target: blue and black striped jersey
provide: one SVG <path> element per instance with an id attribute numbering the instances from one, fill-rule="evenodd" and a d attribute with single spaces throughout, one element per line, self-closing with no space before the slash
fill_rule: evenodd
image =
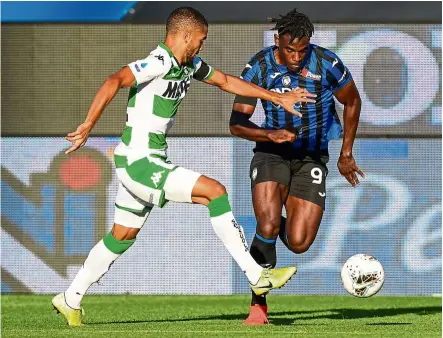
<path id="1" fill-rule="evenodd" d="M 299 74 L 289 72 L 286 66 L 277 64 L 274 53 L 276 46 L 266 47 L 251 58 L 242 73 L 241 78 L 268 90 L 283 93 L 297 87 L 306 88 L 309 92 L 317 94 L 316 103 L 297 104 L 295 108 L 303 115 L 301 118 L 285 111 L 282 107 L 274 105 L 272 102 L 261 100 L 265 115 L 265 119 L 261 125 L 265 129 L 280 129 L 289 128 L 298 132 L 298 138 L 291 146 L 291 150 L 298 152 L 328 155 L 328 141 L 339 138 L 342 131 L 341 124 L 336 112 L 333 93 L 348 84 L 352 79 L 351 74 L 337 55 L 326 49 L 313 44 L 310 44 Z M 257 142 L 256 150 L 279 148 L 266 143 Z M 235 102 L 248 103 L 244 98 L 238 97 Z"/>

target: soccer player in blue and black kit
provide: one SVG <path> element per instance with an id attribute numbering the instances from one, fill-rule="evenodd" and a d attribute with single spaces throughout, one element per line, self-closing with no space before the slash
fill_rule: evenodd
<path id="1" fill-rule="evenodd" d="M 250 169 L 253 205 L 257 223 L 256 233 L 250 249 L 251 254 L 260 265 L 276 266 L 276 253 L 275 244 L 278 236 L 291 251 L 299 254 L 307 251 L 315 239 L 324 212 L 326 195 L 325 184 L 328 170 L 326 165 L 329 159 L 328 141 L 339 138 L 343 130 L 343 143 L 338 163 L 339 172 L 355 187 L 359 184 L 357 173 L 364 178 L 363 173 L 357 166 L 352 154 L 352 148 L 358 125 L 361 106 L 360 96 L 349 71 L 336 54 L 309 41 L 315 29 L 308 17 L 294 10 L 279 19 L 273 20 L 276 24 L 275 46 L 265 48 L 251 58 L 242 73 L 242 78 L 261 87 L 272 91 L 285 92 L 297 88 L 317 95 L 315 103 L 306 103 L 296 106 L 302 117 L 287 113 L 282 108 L 267 101 L 261 101 L 265 112 L 265 121 L 259 127 L 249 120 L 255 110 L 256 100 L 236 95 L 230 122 L 230 130 L 233 135 L 256 142 Z M 250 314 L 244 324 L 259 325 L 268 323 L 266 296 L 258 296 L 253 293 Z M 344 106 L 344 131 L 336 112 L 334 97 Z M 281 216 L 284 205 L 287 212 L 287 219 Z"/>

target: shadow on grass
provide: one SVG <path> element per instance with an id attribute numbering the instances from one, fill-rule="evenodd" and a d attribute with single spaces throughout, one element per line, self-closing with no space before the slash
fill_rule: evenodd
<path id="1" fill-rule="evenodd" d="M 442 312 L 442 307 L 431 306 L 427 307 L 401 308 L 392 308 L 372 310 L 368 309 L 357 309 L 353 308 L 335 309 L 326 309 L 319 311 L 294 311 L 272 312 L 268 315 L 272 324 L 277 325 L 293 325 L 298 320 L 304 320 L 331 319 L 335 320 L 352 319 L 371 318 L 390 317 L 408 314 L 425 315 L 430 315 Z M 88 322 L 89 325 L 124 324 L 145 323 L 180 322 L 223 320 L 243 320 L 247 317 L 247 313 L 217 315 L 194 317 L 175 318 L 144 320 L 126 320 L 99 322 Z M 365 325 L 408 325 L 411 323 L 369 323 Z M 306 323 L 304 325 L 310 325 Z"/>
<path id="2" fill-rule="evenodd" d="M 375 326 L 399 326 L 412 325 L 412 323 L 397 323 L 389 322 L 385 323 L 382 322 L 378 323 L 367 323 L 364 325 Z"/>

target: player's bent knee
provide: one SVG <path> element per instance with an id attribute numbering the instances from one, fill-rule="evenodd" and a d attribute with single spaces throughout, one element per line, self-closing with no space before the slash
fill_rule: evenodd
<path id="1" fill-rule="evenodd" d="M 257 232 L 262 236 L 266 238 L 275 238 L 278 236 L 280 228 L 280 224 L 279 223 L 263 221 L 259 221 L 257 225 Z"/>
<path id="2" fill-rule="evenodd" d="M 202 175 L 198 180 L 195 185 L 192 191 L 192 200 L 194 203 L 198 203 L 206 205 L 210 202 L 217 198 L 227 194 L 226 188 L 219 182 L 215 180 Z"/>
<path id="3" fill-rule="evenodd" d="M 301 254 L 309 250 L 310 245 L 294 245 L 290 243 L 289 243 L 291 251 L 297 254 Z"/>
<path id="4" fill-rule="evenodd" d="M 300 254 L 306 252 L 310 247 L 312 243 L 304 239 L 303 240 L 291 238 L 288 238 L 288 243 L 291 250 L 293 252 L 297 254 Z"/>
<path id="5" fill-rule="evenodd" d="M 207 198 L 211 201 L 223 195 L 227 194 L 227 191 L 224 185 L 217 181 L 215 181 L 212 184 L 210 188 L 211 191 L 208 197 L 207 195 Z"/>
<path id="6" fill-rule="evenodd" d="M 257 222 L 257 228 L 259 233 L 266 238 L 276 238 L 279 234 L 281 219 L 281 213 L 274 213 L 267 211 L 263 210 L 259 210 L 256 212 Z"/>

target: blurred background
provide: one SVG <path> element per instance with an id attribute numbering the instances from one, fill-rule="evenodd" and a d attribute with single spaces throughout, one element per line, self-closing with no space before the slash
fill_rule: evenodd
<path id="1" fill-rule="evenodd" d="M 363 101 L 360 123 L 354 148 L 354 156 L 367 177 L 357 189 L 353 189 L 335 168 L 342 140 L 331 142 L 326 210 L 317 239 L 307 253 L 295 256 L 278 241 L 278 266 L 296 264 L 300 272 L 287 286 L 275 293 L 298 294 L 345 294 L 340 282 L 340 268 L 348 257 L 359 252 L 376 256 L 385 267 L 386 279 L 381 295 L 441 295 L 442 204 L 441 199 L 441 111 L 441 2 L 118 2 L 1 2 L 1 9 L 1 104 L 2 116 L 1 133 L 1 293 L 56 293 L 66 289 L 90 250 L 112 227 L 117 180 L 113 167 L 112 155 L 125 123 L 127 90 L 122 90 L 106 110 L 85 147 L 69 157 L 63 153 L 68 146 L 64 136 L 82 122 L 97 90 L 108 76 L 130 62 L 145 57 L 164 38 L 166 17 L 177 7 L 190 5 L 201 11 L 209 21 L 209 36 L 201 55 L 208 64 L 238 77 L 249 58 L 265 46 L 272 44 L 273 33 L 266 17 L 284 14 L 295 8 L 308 15 L 315 25 L 314 42 L 337 53 L 352 73 Z M 246 279 L 214 234 L 205 207 L 170 203 L 163 209 L 154 209 L 133 247 L 114 264 L 110 272 L 89 292 L 101 294 L 226 294 L 249 293 Z M 217 179 L 227 187 L 234 213 L 251 243 L 255 230 L 248 173 L 254 143 L 230 137 L 228 123 L 234 96 L 195 81 L 181 106 L 169 139 L 169 157 L 174 163 Z M 258 108 L 253 118 L 258 124 L 263 118 L 263 112 Z"/>

